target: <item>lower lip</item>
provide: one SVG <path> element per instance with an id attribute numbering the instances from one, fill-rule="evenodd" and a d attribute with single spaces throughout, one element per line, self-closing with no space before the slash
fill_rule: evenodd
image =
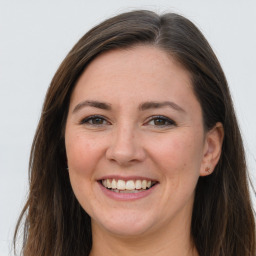
<path id="1" fill-rule="evenodd" d="M 99 182 L 98 182 L 101 189 L 105 195 L 113 199 L 121 201 L 135 200 L 147 197 L 148 196 L 154 191 L 158 184 L 156 184 L 152 187 L 144 191 L 143 191 L 136 193 L 120 193 L 112 191 L 106 188 Z"/>

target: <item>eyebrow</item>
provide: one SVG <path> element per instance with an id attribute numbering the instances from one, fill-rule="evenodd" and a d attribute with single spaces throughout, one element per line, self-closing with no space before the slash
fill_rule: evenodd
<path id="1" fill-rule="evenodd" d="M 75 106 L 74 110 L 73 108 L 73 113 L 74 113 L 81 109 L 81 108 L 89 106 L 89 107 L 93 107 L 105 110 L 111 110 L 111 104 L 106 103 L 102 102 L 86 100 L 87 101 L 84 101 Z"/>
<path id="2" fill-rule="evenodd" d="M 150 109 L 156 109 L 164 107 L 169 107 L 177 111 L 186 113 L 185 112 L 185 110 L 175 103 L 170 101 L 159 102 L 152 101 L 148 102 L 145 102 L 139 105 L 139 110 L 144 111 Z M 111 104 L 103 102 L 96 101 L 90 100 L 86 100 L 82 102 L 78 104 L 77 104 L 73 110 L 73 114 L 74 113 L 78 111 L 82 108 L 87 107 L 92 107 L 101 109 L 106 110 L 110 110 L 112 109 Z"/>
<path id="3" fill-rule="evenodd" d="M 166 107 L 166 106 L 171 108 L 175 110 L 181 112 L 185 112 L 183 113 L 187 112 L 181 107 L 175 103 L 170 101 L 166 101 L 162 102 L 147 102 L 140 104 L 139 109 L 143 111 L 146 110 L 151 109 L 155 109 L 159 108 Z"/>

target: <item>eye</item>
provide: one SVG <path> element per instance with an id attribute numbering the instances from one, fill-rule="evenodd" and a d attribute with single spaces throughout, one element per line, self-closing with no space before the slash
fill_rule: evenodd
<path id="1" fill-rule="evenodd" d="M 172 120 L 171 119 L 164 116 L 154 116 L 152 117 L 151 117 L 149 121 L 145 124 L 153 126 L 162 127 L 173 126 L 177 124 Z"/>
<path id="2" fill-rule="evenodd" d="M 98 115 L 94 115 L 92 116 L 87 117 L 83 119 L 82 119 L 80 123 L 83 124 L 88 124 L 94 126 L 101 126 L 105 125 L 110 124 L 103 116 Z"/>

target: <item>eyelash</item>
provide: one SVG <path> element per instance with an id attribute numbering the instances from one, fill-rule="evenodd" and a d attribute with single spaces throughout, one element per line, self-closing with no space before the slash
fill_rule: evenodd
<path id="1" fill-rule="evenodd" d="M 149 125 L 159 127 L 161 127 L 176 126 L 176 123 L 172 120 L 171 119 L 164 116 L 160 116 L 154 116 L 150 117 L 150 119 L 143 125 Z M 94 126 L 103 126 L 106 124 L 111 124 L 104 116 L 98 115 L 91 115 L 93 116 L 89 116 L 81 120 L 80 124 L 86 124 Z M 164 121 L 166 123 L 158 125 L 154 124 L 150 124 L 150 122 L 154 121 L 158 121 L 156 120 L 160 121 Z M 105 123 L 94 123 L 92 122 L 97 120 L 103 122 L 107 122 Z"/>
<path id="2" fill-rule="evenodd" d="M 106 119 L 104 116 L 98 115 L 91 115 L 93 116 L 89 116 L 81 120 L 80 124 L 88 124 L 94 126 L 102 126 L 106 124 L 96 124 L 95 122 L 95 124 L 91 122 L 98 120 L 97 119 L 104 121 L 102 122 L 108 122 L 106 123 L 110 124 Z"/>
<path id="3" fill-rule="evenodd" d="M 176 126 L 176 125 L 175 121 L 171 120 L 171 119 L 164 116 L 153 116 L 149 119 L 150 120 L 146 122 L 147 125 L 151 125 L 149 123 L 152 121 L 157 121 L 157 120 L 159 121 L 160 120 L 165 122 L 165 124 L 157 125 L 155 124 L 151 126 L 165 127 L 172 126 Z"/>

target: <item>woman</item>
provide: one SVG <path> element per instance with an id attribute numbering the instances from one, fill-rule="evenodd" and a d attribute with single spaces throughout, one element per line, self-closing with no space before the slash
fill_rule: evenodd
<path id="1" fill-rule="evenodd" d="M 135 11 L 116 16 L 98 25 L 81 38 L 64 60 L 53 79 L 46 97 L 41 117 L 32 147 L 30 166 L 30 195 L 19 220 L 25 217 L 25 228 L 23 248 L 24 255 L 166 255 L 193 255 L 208 256 L 225 255 L 244 256 L 255 255 L 255 228 L 254 217 L 249 195 L 244 149 L 226 80 L 219 63 L 208 43 L 200 32 L 190 21 L 179 15 L 171 13 L 161 16 L 149 11 Z"/>

